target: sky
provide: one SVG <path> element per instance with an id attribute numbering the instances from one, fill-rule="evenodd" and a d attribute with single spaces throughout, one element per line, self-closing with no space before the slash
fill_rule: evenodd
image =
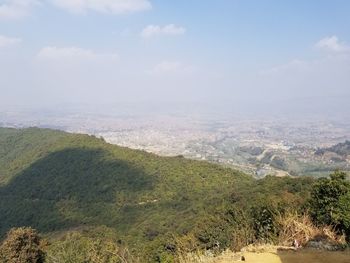
<path id="1" fill-rule="evenodd" d="M 166 106 L 172 104 L 206 105 L 213 108 L 223 106 L 240 111 L 258 105 L 257 109 L 268 106 L 277 111 L 279 106 L 292 104 L 306 110 L 310 110 L 310 104 L 317 102 L 318 108 L 326 101 L 338 111 L 349 108 L 344 104 L 350 97 L 350 1 L 344 0 L 179 0 L 0 0 L 0 105 L 24 107 L 58 107 L 62 105 L 111 105 L 121 103 L 139 103 Z"/>

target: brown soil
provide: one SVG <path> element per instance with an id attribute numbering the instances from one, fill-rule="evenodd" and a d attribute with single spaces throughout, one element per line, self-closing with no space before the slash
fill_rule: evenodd
<path id="1" fill-rule="evenodd" d="M 344 252 L 332 252 L 312 250 L 302 250 L 297 252 L 291 251 L 285 251 L 276 253 L 266 252 L 262 253 L 250 252 L 246 252 L 242 253 L 247 263 L 299 263 L 303 262 L 312 263 L 330 263 L 334 262 L 339 263 L 350 263 L 350 251 Z M 220 257 L 215 260 L 210 262 L 217 263 L 242 262 L 241 260 L 236 257 L 233 261 L 233 256 L 227 255 Z"/>

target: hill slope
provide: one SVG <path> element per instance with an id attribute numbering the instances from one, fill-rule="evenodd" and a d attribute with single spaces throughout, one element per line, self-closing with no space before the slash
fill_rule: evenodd
<path id="1" fill-rule="evenodd" d="M 344 143 L 340 143 L 328 148 L 325 148 L 319 149 L 314 153 L 317 155 L 323 155 L 327 153 L 328 152 L 334 153 L 342 157 L 346 157 L 345 158 L 350 155 L 350 141 L 345 141 Z"/>
<path id="2" fill-rule="evenodd" d="M 168 158 L 107 144 L 101 139 L 86 135 L 70 134 L 58 131 L 32 128 L 20 130 L 0 128 L 0 234 L 3 235 L 9 228 L 17 226 L 32 226 L 45 233 L 56 231 L 64 231 L 72 228 L 103 225 L 115 229 L 122 239 L 126 240 L 132 246 L 165 234 L 169 232 L 186 233 L 192 228 L 195 221 L 213 210 L 236 189 L 247 188 L 254 180 L 239 172 L 216 165 L 182 158 Z"/>

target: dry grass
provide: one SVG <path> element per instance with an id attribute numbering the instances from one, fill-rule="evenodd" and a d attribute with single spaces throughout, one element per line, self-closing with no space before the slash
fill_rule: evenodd
<path id="1" fill-rule="evenodd" d="M 338 261 L 341 262 L 350 262 L 350 256 L 349 252 L 335 252 L 319 251 L 317 255 L 308 249 L 290 253 L 297 250 L 292 245 L 295 239 L 304 247 L 310 240 L 315 240 L 319 239 L 326 240 L 331 243 L 341 245 L 346 244 L 345 237 L 337 234 L 333 228 L 329 226 L 319 227 L 313 224 L 312 220 L 308 214 L 299 214 L 295 212 L 288 212 L 277 216 L 276 221 L 279 234 L 275 244 L 256 243 L 248 245 L 241 241 L 243 235 L 246 239 L 251 236 L 250 232 L 239 231 L 233 234 L 239 234 L 236 240 L 236 245 L 243 247 L 240 252 L 236 253 L 228 250 L 217 256 L 208 252 L 202 253 L 194 249 L 195 247 L 194 237 L 181 241 L 182 248 L 191 247 L 190 250 L 183 249 L 180 254 L 179 259 L 179 263 L 218 263 L 241 262 L 241 256 L 244 255 L 247 262 L 271 263 L 278 262 L 308 262 L 316 263 L 320 259 L 319 254 L 325 255 L 322 259 L 327 258 L 333 260 L 337 255 L 342 258 L 348 259 L 348 261 Z M 337 262 L 335 261 L 321 261 L 324 262 Z"/>
<path id="2" fill-rule="evenodd" d="M 325 226 L 320 228 L 315 226 L 312 221 L 309 215 L 305 214 L 301 215 L 295 212 L 289 212 L 282 215 L 277 216 L 277 221 L 279 232 L 278 244 L 284 246 L 291 246 L 296 239 L 301 245 L 305 245 L 309 241 L 317 237 L 321 237 L 326 240 L 331 241 L 337 244 L 345 244 L 345 237 L 337 235 L 334 229 L 329 226 Z"/>

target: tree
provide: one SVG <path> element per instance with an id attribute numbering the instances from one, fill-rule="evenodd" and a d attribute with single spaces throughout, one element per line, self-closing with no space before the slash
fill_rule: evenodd
<path id="1" fill-rule="evenodd" d="M 349 200 L 349 198 L 345 198 L 345 196 L 349 195 L 350 189 L 350 182 L 346 179 L 347 175 L 345 172 L 340 171 L 336 171 L 331 174 L 329 179 L 327 178 L 323 178 L 317 181 L 313 188 L 311 192 L 311 200 L 310 202 L 311 214 L 316 223 L 320 224 L 337 226 L 338 230 L 344 230 L 344 214 L 341 207 L 346 207 Z"/>
<path id="2" fill-rule="evenodd" d="M 348 240 L 350 241 L 350 191 L 348 191 L 348 193 L 342 196 L 339 201 L 339 208 L 338 213 L 339 217 L 338 221 L 340 221 L 341 225 L 343 228 L 346 234 Z"/>
<path id="3" fill-rule="evenodd" d="M 36 230 L 29 228 L 12 228 L 8 233 L 6 238 L 3 242 L 0 247 L 0 263 L 43 263 L 45 260 L 45 253 L 42 248 L 42 243 L 41 239 Z"/>

